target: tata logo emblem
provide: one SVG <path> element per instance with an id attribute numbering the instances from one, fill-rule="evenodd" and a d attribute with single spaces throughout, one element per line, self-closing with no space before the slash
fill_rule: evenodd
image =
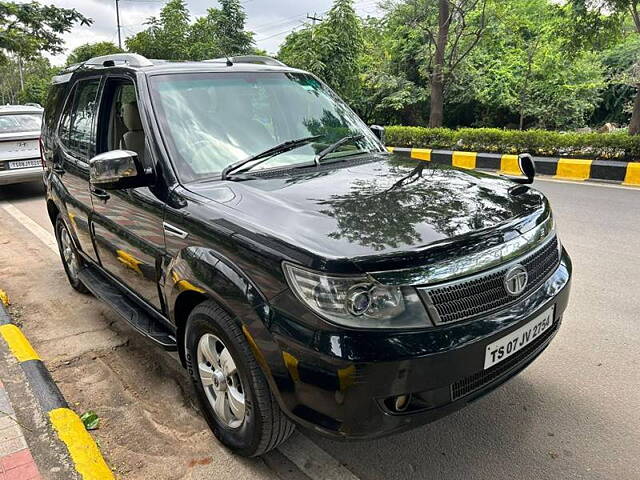
<path id="1" fill-rule="evenodd" d="M 512 296 L 518 296 L 525 290 L 528 280 L 528 274 L 526 269 L 522 265 L 518 264 L 508 270 L 504 278 L 504 286 L 508 294 Z"/>

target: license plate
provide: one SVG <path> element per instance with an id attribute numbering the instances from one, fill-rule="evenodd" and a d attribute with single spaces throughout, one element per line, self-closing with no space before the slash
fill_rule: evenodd
<path id="1" fill-rule="evenodd" d="M 488 345 L 486 349 L 484 367 L 485 370 L 499 363 L 517 352 L 536 339 L 553 325 L 554 319 L 554 306 L 513 332 Z"/>
<path id="2" fill-rule="evenodd" d="M 41 162 L 38 158 L 33 160 L 15 161 L 13 161 L 9 162 L 9 169 L 15 169 L 41 166 Z"/>

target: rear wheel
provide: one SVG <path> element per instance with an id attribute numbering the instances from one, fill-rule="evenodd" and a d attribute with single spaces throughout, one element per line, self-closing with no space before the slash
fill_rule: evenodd
<path id="1" fill-rule="evenodd" d="M 194 383 L 205 418 L 218 440 L 234 452 L 246 456 L 256 456 L 267 452 L 286 440 L 294 430 L 294 426 L 280 409 L 258 364 L 241 330 L 225 311 L 212 301 L 206 301 L 196 307 L 189 316 L 185 336 L 185 345 L 188 370 Z"/>
<path id="2" fill-rule="evenodd" d="M 82 262 L 66 225 L 59 214 L 56 219 L 55 228 L 56 239 L 64 268 L 69 282 L 74 289 L 82 293 L 89 293 L 89 291 L 80 280 L 78 275 L 81 268 Z"/>

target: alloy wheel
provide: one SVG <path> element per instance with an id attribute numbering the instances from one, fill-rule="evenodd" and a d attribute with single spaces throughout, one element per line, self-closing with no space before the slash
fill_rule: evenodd
<path id="1" fill-rule="evenodd" d="M 62 228 L 60 232 L 60 236 L 62 251 L 63 258 L 66 265 L 67 265 L 70 276 L 75 280 L 77 277 L 79 269 L 77 256 L 70 236 L 66 228 Z"/>
<path id="2" fill-rule="evenodd" d="M 228 348 L 218 337 L 212 334 L 204 334 L 198 342 L 197 351 L 198 370 L 200 379 L 208 400 L 219 421 L 229 428 L 240 428 L 245 418 L 245 393 L 236 364 Z"/>

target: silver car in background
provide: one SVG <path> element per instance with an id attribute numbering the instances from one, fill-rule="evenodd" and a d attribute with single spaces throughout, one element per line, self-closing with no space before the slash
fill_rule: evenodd
<path id="1" fill-rule="evenodd" d="M 28 105 L 24 106 L 9 105 L 0 107 L 0 186 L 37 180 L 42 178 L 42 169 L 39 143 L 43 111 L 41 107 Z"/>

